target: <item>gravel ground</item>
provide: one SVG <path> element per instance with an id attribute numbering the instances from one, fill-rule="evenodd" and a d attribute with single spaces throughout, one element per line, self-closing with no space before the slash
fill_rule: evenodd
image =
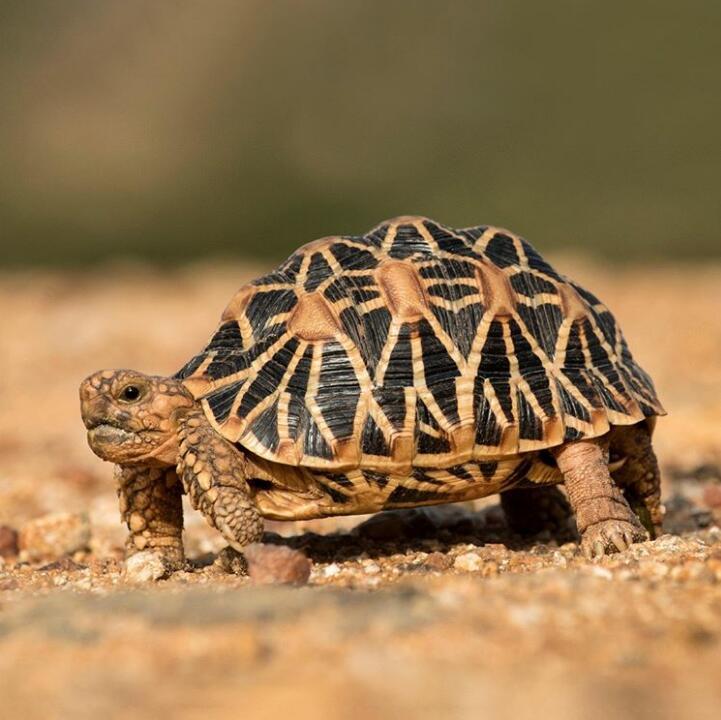
<path id="1" fill-rule="evenodd" d="M 495 500 L 362 518 L 268 525 L 264 549 L 281 559 L 300 551 L 312 562 L 306 587 L 289 588 L 223 572 L 216 558 L 224 543 L 189 509 L 185 544 L 193 564 L 184 572 L 153 584 L 130 584 L 123 571 L 120 527 L 111 469 L 88 451 L 77 407 L 77 385 L 85 375 L 101 367 L 127 366 L 158 373 L 174 372 L 204 342 L 232 291 L 261 270 L 243 265 L 187 268 L 163 275 L 144 267 L 118 266 L 83 274 L 19 274 L 0 276 L 0 307 L 5 307 L 0 422 L 0 700 L 3 718 L 149 718 L 172 712 L 174 717 L 331 718 L 406 717 L 430 718 L 531 717 L 552 713 L 555 718 L 717 718 L 721 712 L 721 389 L 721 267 L 604 268 L 565 258 L 556 263 L 602 297 L 617 315 L 638 359 L 651 372 L 670 415 L 659 422 L 655 443 L 663 467 L 668 535 L 598 562 L 580 557 L 572 528 L 526 540 L 510 533 Z"/>

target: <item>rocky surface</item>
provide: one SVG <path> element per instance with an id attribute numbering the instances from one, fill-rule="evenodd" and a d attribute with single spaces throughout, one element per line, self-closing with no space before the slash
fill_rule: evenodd
<path id="1" fill-rule="evenodd" d="M 659 422 L 656 443 L 664 474 L 668 535 L 592 563 L 580 556 L 572 526 L 524 539 L 507 527 L 495 497 L 476 503 L 345 519 L 269 525 L 263 542 L 242 559 L 223 552 L 224 543 L 191 508 L 186 508 L 187 567 L 176 573 L 142 553 L 126 565 L 111 468 L 97 460 L 86 447 L 77 409 L 77 386 L 81 377 L 102 366 L 133 366 L 152 372 L 172 372 L 203 343 L 235 287 L 254 273 L 248 267 L 198 268 L 159 275 L 143 268 L 114 268 L 91 274 L 69 276 L 32 274 L 0 277 L 0 306 L 7 308 L 0 413 L 0 705 L 3 716 L 29 718 L 279 717 L 308 718 L 558 718 L 716 718 L 721 704 L 721 329 L 721 268 L 612 270 L 559 262 L 613 307 L 641 363 L 650 371 L 671 414 Z"/>
<path id="2" fill-rule="evenodd" d="M 88 516 L 84 513 L 54 513 L 29 521 L 23 526 L 18 534 L 19 559 L 34 561 L 58 559 L 88 549 L 91 536 L 91 529 Z"/>

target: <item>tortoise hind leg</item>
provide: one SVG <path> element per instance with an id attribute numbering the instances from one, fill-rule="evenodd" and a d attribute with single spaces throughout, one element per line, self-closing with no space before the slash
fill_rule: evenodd
<path id="1" fill-rule="evenodd" d="M 634 542 L 647 540 L 647 534 L 629 505 L 622 492 L 611 477 L 608 465 L 608 437 L 589 440 L 582 440 L 568 443 L 555 450 L 557 464 L 562 473 L 570 504 L 575 513 L 578 530 L 581 536 L 581 545 L 585 555 L 591 558 L 626 549 Z"/>
<path id="2" fill-rule="evenodd" d="M 658 537 L 662 532 L 664 510 L 661 500 L 661 483 L 659 467 L 651 442 L 651 430 L 645 422 L 632 426 L 615 427 L 611 434 L 611 449 L 614 456 L 624 459 L 622 466 L 613 472 L 614 480 L 622 490 L 631 507 L 649 532 L 652 538 Z"/>
<path id="3" fill-rule="evenodd" d="M 509 528 L 514 532 L 522 536 L 532 536 L 546 530 L 550 531 L 554 536 L 562 534 L 568 528 L 568 521 L 573 513 L 570 505 L 564 494 L 554 485 L 537 485 L 512 488 L 501 493 L 500 500 Z"/>

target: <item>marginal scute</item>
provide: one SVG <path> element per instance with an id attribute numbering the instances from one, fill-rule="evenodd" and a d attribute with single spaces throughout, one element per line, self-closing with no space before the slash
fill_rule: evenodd
<path id="1" fill-rule="evenodd" d="M 336 442 L 335 455 L 338 461 L 339 467 L 347 466 L 350 467 L 356 467 L 359 461 L 359 449 L 358 444 L 355 438 L 346 438 Z"/>
<path id="2" fill-rule="evenodd" d="M 608 431 L 609 427 L 609 423 L 606 409 L 594 408 L 591 412 L 591 423 L 597 435 L 601 435 Z"/>
<path id="3" fill-rule="evenodd" d="M 399 261 L 387 261 L 380 265 L 376 272 L 378 284 L 387 302 L 389 309 L 394 317 L 403 322 L 415 322 L 423 317 L 428 306 L 428 301 L 418 274 L 410 263 Z"/>
<path id="4" fill-rule="evenodd" d="M 562 443 L 563 441 L 564 431 L 563 422 L 560 417 L 554 417 L 547 420 L 544 424 L 544 436 L 546 439 L 548 445 L 554 446 Z"/>
<path id="5" fill-rule="evenodd" d="M 242 317 L 245 310 L 248 304 L 257 291 L 257 288 L 250 286 L 245 286 L 236 293 L 226 307 L 221 316 L 221 321 L 226 322 L 230 320 L 236 320 Z"/>
<path id="6" fill-rule="evenodd" d="M 296 442 L 294 441 L 286 439 L 279 442 L 276 454 L 280 462 L 290 465 L 296 465 L 299 461 L 300 457 Z"/>
<path id="7" fill-rule="evenodd" d="M 183 383 L 193 396 L 197 398 L 202 397 L 211 391 L 213 387 L 211 381 L 201 375 L 192 376 L 183 380 Z"/>
<path id="8" fill-rule="evenodd" d="M 405 470 L 409 471 L 412 465 L 414 450 L 414 438 L 408 435 L 398 434 L 391 439 L 391 447 L 392 463 L 396 472 L 401 472 Z"/>
<path id="9" fill-rule="evenodd" d="M 297 304 L 292 313 L 287 325 L 289 332 L 299 338 L 310 342 L 332 340 L 341 332 L 341 328 L 328 303 L 320 293 L 314 292 L 300 297 Z"/>
<path id="10" fill-rule="evenodd" d="M 438 486 L 447 488 L 448 469 L 467 462 L 498 464 L 573 440 L 602 436 L 613 425 L 631 425 L 664 413 L 648 375 L 636 364 L 609 313 L 587 291 L 564 280 L 525 240 L 496 228 L 449 229 L 420 216 L 401 216 L 382 223 L 364 236 L 325 237 L 303 247 L 278 269 L 242 288 L 231 300 L 210 343 L 176 375 L 199 401 L 213 428 L 257 458 L 290 472 L 295 466 L 336 477 L 328 486 L 335 502 L 341 504 L 354 494 L 353 483 L 365 473 L 376 473 L 372 491 L 360 480 L 362 491 L 396 493 L 399 502 L 434 494 L 432 473 L 446 473 Z M 412 477 L 423 487 L 404 486 L 399 479 Z"/>
<path id="11" fill-rule="evenodd" d="M 499 447 L 502 455 L 513 455 L 518 453 L 519 449 L 519 430 L 517 424 L 513 424 L 505 427 L 502 432 L 501 441 Z"/>
<path id="12" fill-rule="evenodd" d="M 462 426 L 453 430 L 450 434 L 454 452 L 456 452 L 459 456 L 465 453 L 470 454 L 474 444 L 475 436 L 475 427 L 469 426 Z"/>

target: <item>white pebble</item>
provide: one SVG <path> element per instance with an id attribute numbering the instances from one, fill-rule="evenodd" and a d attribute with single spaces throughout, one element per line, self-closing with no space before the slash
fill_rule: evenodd
<path id="1" fill-rule="evenodd" d="M 147 551 L 134 554 L 127 559 L 125 569 L 125 580 L 132 583 L 142 583 L 149 582 L 161 579 L 168 575 L 168 568 L 162 557 L 158 553 Z"/>
<path id="2" fill-rule="evenodd" d="M 453 566 L 456 570 L 459 570 L 469 572 L 474 572 L 480 570 L 483 565 L 483 559 L 476 553 L 472 552 L 468 552 L 458 556 L 454 561 Z"/>

